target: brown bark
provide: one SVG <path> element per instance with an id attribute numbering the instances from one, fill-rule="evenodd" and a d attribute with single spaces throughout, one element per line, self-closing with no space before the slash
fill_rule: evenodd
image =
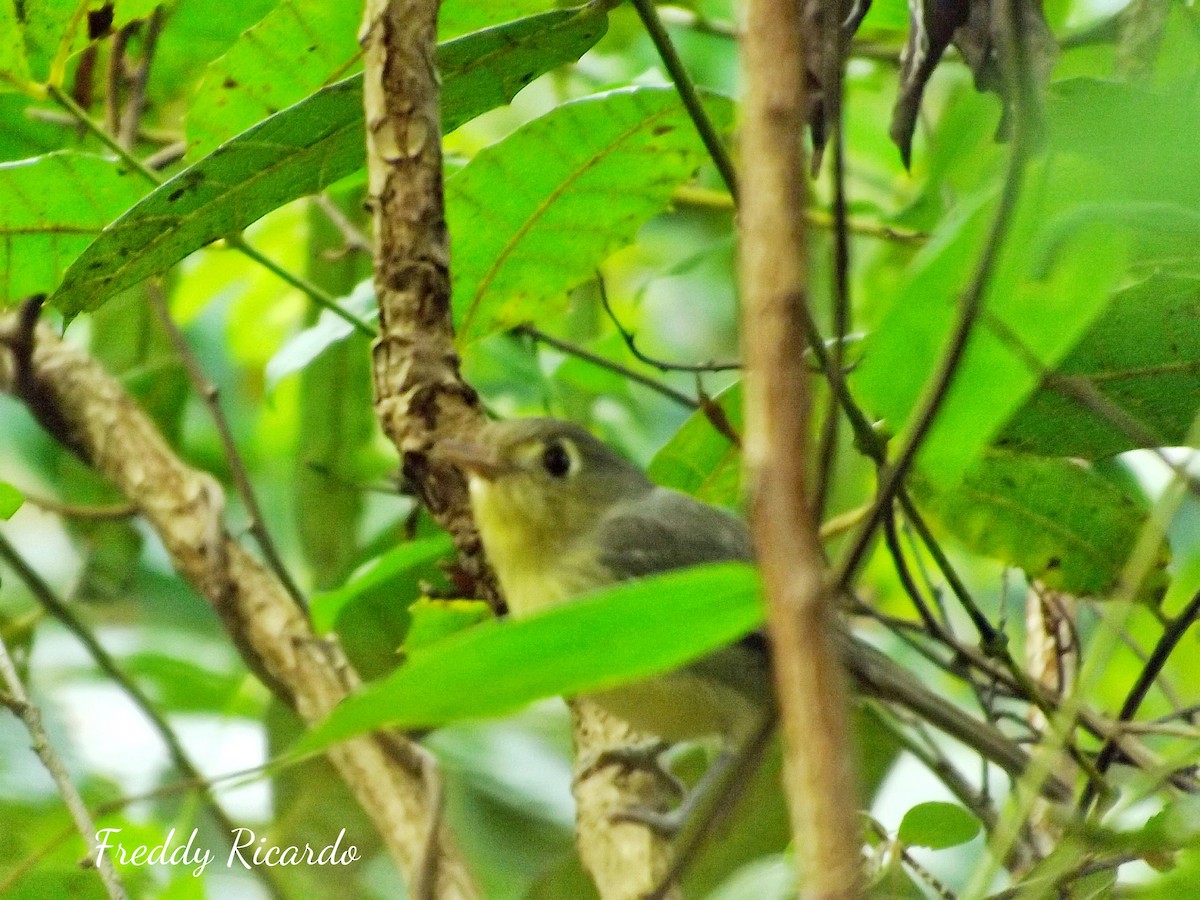
<path id="1" fill-rule="evenodd" d="M 177 571 L 213 606 L 248 666 L 307 723 L 320 722 L 358 681 L 334 642 L 318 638 L 277 579 L 231 537 L 222 520 L 224 496 L 219 484 L 208 474 L 187 466 L 176 456 L 152 422 L 117 381 L 83 351 L 60 341 L 48 328 L 25 329 L 15 313 L 0 318 L 0 352 L 0 389 L 19 395 L 51 433 L 112 482 L 136 506 L 161 539 Z M 436 775 L 423 751 L 397 735 L 379 735 L 350 741 L 330 750 L 328 757 L 365 811 L 371 816 L 398 866 L 416 878 L 435 870 L 438 897 L 470 898 L 476 896 L 467 871 L 446 830 L 440 827 L 430 849 L 428 823 L 436 820 L 432 803 Z"/>
<path id="2" fill-rule="evenodd" d="M 455 346 L 450 305 L 449 242 L 444 216 L 438 75 L 435 64 L 437 0 L 368 0 L 360 39 L 364 52 L 364 92 L 370 203 L 375 217 L 375 282 L 382 334 L 374 348 L 375 407 L 383 430 L 397 447 L 408 486 L 455 541 L 463 568 L 480 595 L 495 600 L 497 592 L 471 518 L 464 477 L 453 465 L 432 462 L 428 453 L 441 438 L 469 438 L 485 422 L 476 392 L 462 380 Z"/>
<path id="3" fill-rule="evenodd" d="M 805 110 L 801 3 L 797 0 L 750 0 L 744 46 L 746 97 L 743 111 L 741 233 L 742 336 L 746 365 L 746 459 L 752 502 L 752 520 L 765 591 L 785 746 L 785 789 L 790 810 L 804 896 L 824 898 L 856 897 L 860 894 L 861 842 L 856 813 L 856 786 L 847 707 L 847 690 L 834 636 L 834 610 L 823 584 L 823 562 L 815 521 L 807 499 L 806 475 L 809 469 L 808 378 L 802 361 L 805 344 L 803 304 L 807 303 L 804 222 L 805 203 L 803 133 Z"/>
<path id="4" fill-rule="evenodd" d="M 597 766 L 592 763 L 605 751 L 619 749 L 650 741 L 651 737 L 634 732 L 626 723 L 584 699 L 573 702 L 573 719 L 577 761 L 573 789 L 577 807 L 577 842 L 582 864 L 595 883 L 602 900 L 636 900 L 661 887 L 665 891 L 655 896 L 668 900 L 680 897 L 678 885 L 663 885 L 675 860 L 670 840 L 639 823 L 613 820 L 613 816 L 633 808 L 662 809 L 672 797 L 664 779 L 660 774 L 616 765 Z"/>
<path id="5" fill-rule="evenodd" d="M 374 351 L 376 410 L 383 428 L 400 453 L 407 482 L 435 518 L 455 539 L 461 567 L 477 595 L 500 603 L 499 593 L 486 562 L 472 520 L 464 481 L 458 470 L 430 459 L 430 450 L 444 438 L 469 438 L 484 421 L 476 393 L 461 377 L 455 346 L 450 303 L 449 246 L 444 215 L 438 81 L 434 64 L 437 0 L 368 0 L 361 37 L 364 52 L 369 191 L 375 226 L 375 284 L 383 331 Z M 670 844 L 641 824 L 611 822 L 611 813 L 637 805 L 654 806 L 669 795 L 664 781 L 611 766 L 578 767 L 575 788 L 579 851 L 604 900 L 630 900 L 649 891 L 670 867 Z M 625 724 L 581 702 L 575 732 L 578 758 L 592 761 L 602 749 L 625 745 L 634 738 Z"/>

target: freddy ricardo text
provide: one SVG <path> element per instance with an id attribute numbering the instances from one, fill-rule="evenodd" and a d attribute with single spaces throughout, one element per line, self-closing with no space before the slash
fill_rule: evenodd
<path id="1" fill-rule="evenodd" d="M 239 865 L 247 869 L 259 866 L 269 867 L 303 865 L 314 866 L 345 866 L 360 859 L 359 851 L 354 844 L 344 844 L 345 832 L 344 827 L 331 844 L 321 847 L 270 844 L 267 837 L 257 837 L 250 828 L 236 828 L 231 832 L 232 844 L 224 864 L 231 869 Z M 97 861 L 107 855 L 112 862 L 120 866 L 192 866 L 192 876 L 199 877 L 217 856 L 209 849 L 196 846 L 198 829 L 193 828 L 185 843 L 177 840 L 175 829 L 170 829 L 161 845 L 125 844 L 120 842 L 120 828 L 104 828 L 96 833 Z"/>

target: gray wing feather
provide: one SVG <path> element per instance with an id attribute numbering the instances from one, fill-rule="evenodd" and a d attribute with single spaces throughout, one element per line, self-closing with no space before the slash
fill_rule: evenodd
<path id="1" fill-rule="evenodd" d="M 753 560 L 750 531 L 742 520 L 729 513 L 665 488 L 656 488 L 639 499 L 618 506 L 597 524 L 597 537 L 601 549 L 600 562 L 619 580 L 710 562 Z"/>

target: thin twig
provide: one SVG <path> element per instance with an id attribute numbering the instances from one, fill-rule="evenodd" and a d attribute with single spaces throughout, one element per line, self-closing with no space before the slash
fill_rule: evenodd
<path id="1" fill-rule="evenodd" d="M 238 827 L 220 805 L 199 770 L 192 762 L 177 736 L 149 698 L 133 680 L 129 678 L 70 607 L 59 597 L 4 536 L 0 533 L 0 557 L 26 586 L 44 609 L 81 643 L 98 668 L 123 691 L 146 718 L 163 743 L 175 767 L 191 782 L 195 784 L 208 810 L 219 827 L 228 834 Z M 262 867 L 254 867 L 253 871 L 274 897 L 283 898 L 282 892 L 269 871 Z"/>
<path id="2" fill-rule="evenodd" d="M 90 810 L 93 819 L 98 821 L 135 804 L 161 799 L 192 790 L 203 790 L 210 791 L 220 785 L 235 787 L 263 777 L 273 769 L 274 761 L 266 764 L 230 772 L 207 779 L 186 778 L 173 780 L 140 793 L 127 795 L 98 804 Z M 4 895 L 38 864 L 61 846 L 75 834 L 75 827 L 69 826 L 51 837 L 35 851 L 11 868 L 0 882 L 0 897 Z"/>
<path id="3" fill-rule="evenodd" d="M 71 781 L 65 765 L 54 749 L 42 724 L 40 712 L 30 701 L 4 642 L 0 638 L 0 676 L 3 680 L 6 692 L 5 703 L 23 722 L 33 742 L 33 748 L 49 773 L 66 805 L 77 830 L 89 850 L 90 860 L 95 866 L 111 900 L 125 900 L 127 895 L 109 857 L 104 855 L 96 841 L 97 828 L 81 797 Z"/>
<path id="4" fill-rule="evenodd" d="M 100 506 L 84 505 L 65 503 L 21 490 L 26 502 L 45 511 L 68 518 L 101 521 L 126 519 L 137 515 L 139 511 L 136 505 L 128 502 Z"/>
<path id="5" fill-rule="evenodd" d="M 735 202 L 738 195 L 737 175 L 730 155 L 702 104 L 693 82 L 660 20 L 653 0 L 633 0 L 633 4 L 660 56 L 701 139 Z"/>
<path id="6" fill-rule="evenodd" d="M 637 347 L 634 333 L 626 329 L 619 319 L 612 307 L 607 292 L 606 282 L 602 274 L 597 272 L 596 283 L 602 307 L 630 352 L 636 359 L 665 373 L 674 371 L 679 372 L 704 373 L 737 370 L 741 369 L 742 364 L 736 361 L 722 362 L 711 361 L 703 364 L 691 364 L 670 362 L 646 355 Z"/>
<path id="7" fill-rule="evenodd" d="M 943 632 L 942 625 L 934 616 L 922 597 L 909 569 L 899 542 L 893 513 L 886 517 L 883 524 L 885 540 L 896 572 L 913 605 L 930 635 L 939 638 Z"/>
<path id="8" fill-rule="evenodd" d="M 104 102 L 104 110 L 105 114 L 104 129 L 109 135 L 116 135 L 119 129 L 120 119 L 121 97 L 124 79 L 125 50 L 129 39 L 136 29 L 137 23 L 129 23 L 114 34 L 111 41 L 106 72 L 106 90 Z M 75 116 L 72 120 L 77 127 L 81 124 Z"/>
<path id="9" fill-rule="evenodd" d="M 951 761 L 937 750 L 934 741 L 919 727 L 925 738 L 925 744 L 913 739 L 906 730 L 892 721 L 892 716 L 881 712 L 876 715 L 876 719 L 907 752 L 919 761 L 961 802 L 977 817 L 989 832 L 996 823 L 996 812 L 989 800 L 971 785 L 969 781 L 956 769 Z M 874 709 L 883 705 L 873 702 L 868 707 Z"/>
<path id="10" fill-rule="evenodd" d="M 892 499 L 900 489 L 911 465 L 929 432 L 948 394 L 985 301 L 987 289 L 1004 243 L 1020 192 L 1027 158 L 1027 151 L 1019 114 L 1015 114 L 1014 130 L 1008 165 L 999 202 L 983 251 L 972 278 L 958 305 L 954 323 L 932 377 L 924 390 L 914 411 L 906 440 L 892 462 L 885 468 L 872 511 L 853 537 L 837 566 L 834 582 L 839 589 L 846 589 L 852 583 L 874 535 Z M 1020 103 L 1015 103 L 1013 108 L 1019 111 Z"/>
<path id="11" fill-rule="evenodd" d="M 322 193 L 314 196 L 313 201 L 340 233 L 344 242 L 345 250 L 371 254 L 373 250 L 370 240 L 366 236 L 346 215 L 327 194 Z"/>
<path id="12" fill-rule="evenodd" d="M 186 141 L 176 141 L 162 147 L 157 151 L 145 157 L 144 163 L 147 168 L 156 172 L 166 168 L 182 159 L 186 153 L 187 147 Z"/>
<path id="13" fill-rule="evenodd" d="M 832 164 L 830 173 L 833 189 L 833 239 L 832 315 L 835 341 L 832 350 L 830 364 L 835 371 L 842 372 L 844 367 L 844 339 L 850 328 L 852 306 L 849 287 L 850 254 L 848 228 L 843 111 L 843 44 L 840 5 L 828 4 L 823 9 L 822 27 L 824 43 L 835 48 L 825 53 L 826 69 L 822 94 L 826 119 L 832 128 Z M 840 416 L 840 403 L 836 395 L 830 390 L 819 439 L 814 507 L 818 521 L 822 520 L 831 490 L 835 464 L 837 457 Z"/>
<path id="14" fill-rule="evenodd" d="M 307 611 L 307 601 L 285 565 L 265 524 L 265 519 L 248 476 L 227 419 L 220 406 L 217 387 L 208 379 L 182 333 L 172 317 L 165 297 L 158 283 L 153 279 L 147 283 L 147 292 L 151 302 L 174 346 L 191 384 L 207 408 L 216 427 L 235 486 L 246 508 L 249 518 L 248 528 L 262 552 L 267 564 L 300 610 Z"/>
<path id="15" fill-rule="evenodd" d="M 1171 622 L 1160 638 L 1149 658 L 1127 695 L 1118 714 L 1118 721 L 1125 722 L 1132 720 L 1156 679 L 1181 640 L 1200 614 L 1200 593 L 1197 593 L 1179 614 Z M 1114 760 L 1117 750 L 1115 744 L 1110 740 L 1105 742 L 1096 759 L 1096 767 L 1101 773 L 1105 773 Z M 1080 810 L 1085 812 L 1095 797 L 1089 786 L 1084 792 L 1079 805 Z"/>
<path id="16" fill-rule="evenodd" d="M 700 408 L 700 403 L 687 395 L 663 383 L 599 355 L 568 341 L 558 338 L 530 325 L 522 325 L 512 330 L 534 340 L 592 364 L 616 373 L 664 396 L 680 405 L 695 410 Z"/>
<path id="17" fill-rule="evenodd" d="M 135 144 L 145 106 L 146 94 L 150 71 L 164 19 L 163 7 L 159 5 L 153 10 L 146 24 L 146 29 L 142 50 L 142 57 L 130 78 L 128 92 L 120 122 L 119 141 L 122 146 L 132 148 Z"/>
<path id="18" fill-rule="evenodd" d="M 851 234 L 903 244 L 923 244 L 930 237 L 926 233 L 856 217 L 847 217 L 847 229 Z M 725 191 L 694 185 L 682 185 L 672 195 L 672 203 L 676 206 L 684 206 L 701 209 L 734 211 L 736 207 L 732 197 Z M 824 210 L 810 207 L 803 214 L 808 225 L 825 230 L 830 230 L 835 226 L 832 214 Z"/>
<path id="19" fill-rule="evenodd" d="M 886 829 L 872 818 L 869 818 L 870 827 L 878 838 L 886 842 L 898 851 L 901 861 L 907 867 L 919 878 L 926 883 L 941 900 L 956 900 L 956 895 L 945 885 L 916 860 L 907 849 L 897 841 L 893 841 Z"/>

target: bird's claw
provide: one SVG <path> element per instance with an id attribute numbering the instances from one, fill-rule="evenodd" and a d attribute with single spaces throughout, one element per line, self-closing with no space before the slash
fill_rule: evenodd
<path id="1" fill-rule="evenodd" d="M 610 766 L 617 766 L 627 771 L 642 771 L 661 778 L 667 782 L 678 796 L 685 796 L 687 791 L 683 784 L 671 773 L 660 764 L 660 758 L 672 745 L 668 742 L 656 740 L 620 747 L 610 748 L 599 752 L 586 764 L 581 768 L 577 777 L 582 780 L 590 777 L 603 768 Z"/>
<path id="2" fill-rule="evenodd" d="M 664 838 L 673 839 L 679 834 L 687 820 L 690 810 L 686 802 L 676 809 L 664 812 L 644 807 L 633 807 L 610 814 L 609 819 L 611 823 L 630 823 L 643 825 Z"/>

